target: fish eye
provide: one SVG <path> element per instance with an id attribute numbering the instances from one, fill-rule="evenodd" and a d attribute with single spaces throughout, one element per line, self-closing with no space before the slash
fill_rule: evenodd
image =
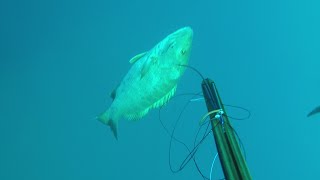
<path id="1" fill-rule="evenodd" d="M 175 42 L 170 42 L 169 46 L 168 44 L 169 48 L 173 49 L 175 46 Z"/>

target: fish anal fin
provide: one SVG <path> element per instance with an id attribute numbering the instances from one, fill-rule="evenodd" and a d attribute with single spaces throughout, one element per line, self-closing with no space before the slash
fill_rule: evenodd
<path id="1" fill-rule="evenodd" d="M 141 53 L 135 56 L 128 61 L 132 64 L 134 63 L 143 57 L 147 52 L 142 52 L 144 53 Z"/>
<path id="2" fill-rule="evenodd" d="M 174 95 L 176 91 L 177 86 L 174 86 L 169 92 L 156 102 L 152 105 L 152 108 L 157 108 L 161 107 L 167 103 Z"/>
<path id="3" fill-rule="evenodd" d="M 140 112 L 138 112 L 134 114 L 127 114 L 125 117 L 130 121 L 135 121 L 139 120 L 144 116 L 147 114 L 150 109 L 151 108 L 148 108 Z"/>
<path id="4" fill-rule="evenodd" d="M 126 118 L 130 121 L 136 121 L 140 119 L 148 113 L 150 109 L 154 108 L 158 108 L 161 107 L 166 104 L 175 93 L 177 86 L 174 86 L 169 92 L 160 99 L 153 104 L 149 107 L 139 112 L 137 112 L 133 114 L 126 114 L 125 117 Z"/>

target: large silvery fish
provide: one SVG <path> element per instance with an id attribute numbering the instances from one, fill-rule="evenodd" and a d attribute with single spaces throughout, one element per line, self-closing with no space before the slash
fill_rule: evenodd
<path id="1" fill-rule="evenodd" d="M 129 61 L 132 65 L 131 68 L 118 86 L 111 94 L 113 101 L 109 109 L 100 115 L 98 119 L 105 124 L 109 125 L 112 130 L 115 137 L 117 138 L 118 121 L 123 118 L 132 121 L 140 119 L 147 114 L 150 109 L 160 107 L 168 102 L 169 100 L 174 94 L 176 90 L 178 82 L 185 70 L 185 67 L 180 65 L 187 65 L 189 59 L 193 35 L 193 30 L 189 27 L 184 27 L 169 35 L 150 50 L 144 53 L 138 54 Z"/>

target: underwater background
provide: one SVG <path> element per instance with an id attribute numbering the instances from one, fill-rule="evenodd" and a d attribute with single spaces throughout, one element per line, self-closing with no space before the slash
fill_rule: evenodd
<path id="1" fill-rule="evenodd" d="M 153 110 L 144 118 L 136 122 L 119 121 L 119 141 L 115 140 L 109 128 L 96 120 L 96 116 L 108 108 L 112 101 L 109 95 L 130 68 L 129 59 L 137 54 L 148 50 L 167 35 L 184 26 L 191 26 L 194 31 L 193 46 L 189 65 L 195 67 L 205 76 L 214 80 L 224 103 L 247 108 L 252 114 L 250 118 L 242 121 L 231 120 L 233 125 L 245 147 L 247 164 L 253 179 L 263 180 L 278 179 L 320 179 L 319 169 L 320 165 L 320 115 L 305 117 L 311 110 L 320 104 L 320 10 L 320 3 L 315 0 L 292 0 L 248 1 L 214 0 L 190 1 L 173 0 L 149 1 L 112 0 L 48 1 L 33 0 L 27 1 L 0 1 L 0 180 L 28 180 L 85 179 L 108 180 L 135 179 L 168 179 L 172 180 L 203 179 L 192 161 L 180 173 L 171 173 L 169 165 L 169 146 L 170 138 L 159 122 L 158 110 Z M 201 100 L 190 103 L 184 112 L 175 132 L 175 136 L 192 148 L 194 139 L 199 126 L 198 122 L 206 112 L 205 102 Z M 209 178 L 211 164 L 216 151 L 213 137 L 210 135 L 201 146 L 196 155 L 198 165 L 204 175 Z M 161 113 L 161 120 L 171 130 L 184 104 L 190 100 L 191 96 L 181 96 L 171 100 Z M 176 94 L 201 92 L 201 78 L 188 68 L 180 81 Z M 189 153 L 181 144 L 173 143 L 171 150 L 171 164 L 175 170 Z M 213 167 L 212 179 L 223 178 L 220 162 L 216 161 Z M 235 108 L 226 108 L 230 116 L 241 118 L 246 116 L 246 112 Z"/>

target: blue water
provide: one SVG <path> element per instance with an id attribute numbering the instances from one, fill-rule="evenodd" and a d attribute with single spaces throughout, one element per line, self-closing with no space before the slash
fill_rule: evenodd
<path id="1" fill-rule="evenodd" d="M 144 118 L 137 122 L 121 121 L 119 125 L 119 141 L 115 140 L 109 128 L 94 119 L 96 115 L 107 109 L 111 102 L 109 94 L 130 68 L 129 59 L 135 55 L 149 49 L 164 37 L 177 29 L 188 25 L 194 29 L 194 39 L 190 64 L 216 82 L 224 103 L 249 108 L 253 116 L 246 121 L 231 121 L 244 144 L 247 156 L 247 163 L 253 179 L 263 180 L 278 179 L 319 179 L 320 153 L 319 133 L 320 129 L 320 114 L 306 119 L 307 113 L 320 104 L 319 92 L 320 88 L 320 20 L 320 3 L 314 0 L 298 1 L 253 1 L 222 1 L 218 0 L 190 1 L 173 1 L 169 0 L 155 1 L 121 1 L 117 0 L 91 1 L 87 0 L 75 1 L 39 1 L 35 0 L 25 1 L 0 1 L 0 180 L 10 180 L 103 179 L 111 180 L 134 179 L 146 180 L 175 179 L 202 179 L 192 162 L 180 173 L 173 174 L 170 170 L 168 160 L 169 138 L 159 122 L 157 110 L 152 111 Z M 198 127 L 198 122 L 206 111 L 205 103 L 201 100 L 190 104 L 178 126 L 175 135 L 191 147 Z M 209 178 L 211 163 L 216 151 L 211 135 L 202 145 L 197 154 L 198 165 L 205 175 Z M 188 96 L 169 102 L 162 113 L 162 121 L 171 129 Z M 191 70 L 187 70 L 180 82 L 177 94 L 181 93 L 200 92 L 201 79 Z M 188 152 L 179 143 L 172 146 L 172 164 L 176 170 Z M 214 166 L 212 177 L 218 179 L 224 177 L 218 160 Z M 239 110 L 227 108 L 229 115 L 242 118 L 246 114 Z"/>

